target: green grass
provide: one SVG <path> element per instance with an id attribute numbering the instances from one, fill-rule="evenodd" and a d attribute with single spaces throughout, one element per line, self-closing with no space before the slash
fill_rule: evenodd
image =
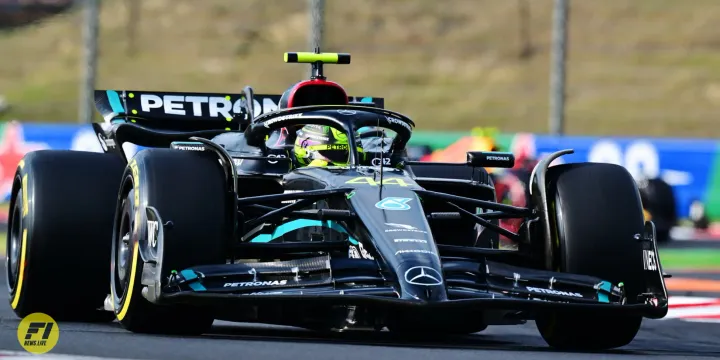
<path id="1" fill-rule="evenodd" d="M 720 249 L 691 249 L 659 249 L 661 263 L 664 269 L 684 270 L 705 269 L 720 269 Z"/>
<path id="2" fill-rule="evenodd" d="M 420 129 L 465 130 L 477 125 L 496 126 L 505 131 L 547 131 L 548 78 L 552 0 L 528 0 L 531 16 L 529 26 L 534 52 L 531 58 L 520 58 L 518 0 L 392 0 L 334 1 L 328 1 L 324 51 L 346 51 L 354 55 L 351 66 L 326 66 L 328 77 L 343 84 L 351 94 L 385 96 L 388 106 L 415 118 Z M 716 26 L 720 11 L 717 0 L 619 0 L 585 1 L 571 1 L 568 82 L 567 131 L 571 134 L 625 135 L 720 136 L 720 127 L 715 125 L 720 98 L 720 27 Z M 143 0 L 140 18 L 129 22 L 124 0 L 103 1 L 98 87 L 188 91 L 239 92 L 245 84 L 253 85 L 258 93 L 279 93 L 307 74 L 306 66 L 283 64 L 282 52 L 307 50 L 307 2 L 294 0 Z M 0 91 L 13 107 L 0 120 L 75 121 L 77 112 L 81 48 L 81 14 L 76 12 L 56 17 L 35 26 L 0 35 Z M 136 54 L 126 54 L 128 22 L 137 31 Z"/>
<path id="3" fill-rule="evenodd" d="M 6 253 L 6 248 L 7 240 L 6 242 L 7 237 L 7 233 L 3 232 L 0 232 L 0 257 L 4 256 Z"/>

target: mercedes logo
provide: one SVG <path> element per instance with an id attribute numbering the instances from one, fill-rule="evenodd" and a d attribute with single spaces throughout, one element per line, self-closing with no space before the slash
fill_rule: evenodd
<path id="1" fill-rule="evenodd" d="M 427 286 L 431 286 L 440 285 L 443 283 L 442 276 L 438 271 L 430 267 L 422 266 L 417 266 L 409 269 L 405 272 L 405 279 L 407 283 L 416 285 Z"/>
<path id="2" fill-rule="evenodd" d="M 344 115 L 353 115 L 357 113 L 357 112 L 353 110 L 341 109 L 336 111 L 339 112 L 337 113 Z"/>

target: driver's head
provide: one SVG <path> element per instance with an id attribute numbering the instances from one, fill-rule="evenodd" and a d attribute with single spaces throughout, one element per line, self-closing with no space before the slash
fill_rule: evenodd
<path id="1" fill-rule="evenodd" d="M 350 156 L 347 135 L 341 131 L 329 126 L 315 125 L 304 125 L 297 133 L 294 149 L 294 155 L 297 162 L 302 166 L 347 166 Z M 363 150 L 361 146 L 357 146 L 357 150 L 359 154 L 363 154 Z"/>

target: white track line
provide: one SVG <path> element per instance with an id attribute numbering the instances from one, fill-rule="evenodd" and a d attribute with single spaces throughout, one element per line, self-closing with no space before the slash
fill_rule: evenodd
<path id="1" fill-rule="evenodd" d="M 695 318 L 708 317 L 714 316 L 715 317 L 720 316 L 720 305 L 716 306 L 705 306 L 699 307 L 677 308 L 670 308 L 666 318 L 670 319 L 675 318 L 684 318 L 691 317 Z"/>
<path id="2" fill-rule="evenodd" d="M 700 322 L 720 323 L 720 299 L 716 298 L 703 297 L 671 296 L 669 299 L 669 310 L 667 316 L 663 319 L 680 319 L 685 321 Z"/>
<path id="3" fill-rule="evenodd" d="M 669 296 L 669 305 L 672 309 L 673 306 L 680 305 L 703 304 L 720 304 L 720 298 L 701 297 L 681 296 Z"/>

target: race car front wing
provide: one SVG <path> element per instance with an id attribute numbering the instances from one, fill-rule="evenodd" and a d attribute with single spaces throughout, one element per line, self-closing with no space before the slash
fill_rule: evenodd
<path id="1" fill-rule="evenodd" d="M 475 307 L 520 310 L 534 310 L 551 309 L 572 311 L 592 307 L 598 310 L 642 315 L 651 318 L 663 318 L 667 312 L 667 297 L 663 294 L 653 294 L 652 298 L 627 299 L 623 284 L 615 284 L 590 276 L 545 271 L 520 267 L 487 260 L 480 261 L 454 257 L 443 257 L 444 286 L 447 290 L 448 300 L 432 302 L 401 298 L 393 276 L 382 271 L 375 260 L 332 258 L 328 255 L 287 261 L 198 266 L 172 273 L 168 283 L 156 297 L 146 297 L 155 303 L 186 303 L 198 306 L 238 306 L 256 303 L 286 302 L 352 306 L 421 307 L 432 309 Z"/>
<path id="2" fill-rule="evenodd" d="M 212 307 L 277 302 L 305 303 L 350 306 L 418 307 L 443 309 L 484 307 L 514 310 L 531 310 L 552 309 L 568 311 L 591 308 L 595 311 L 636 314 L 651 318 L 663 318 L 668 312 L 668 296 L 663 278 L 670 276 L 662 273 L 656 245 L 654 224 L 647 222 L 643 233 L 633 240 L 642 243 L 644 257 L 643 264 L 646 276 L 644 293 L 629 298 L 622 283 L 612 283 L 598 277 L 541 270 L 520 266 L 525 263 L 516 251 L 439 245 L 444 281 L 437 286 L 445 286 L 448 299 L 439 301 L 426 301 L 410 298 L 399 293 L 399 277 L 394 270 L 383 267 L 380 261 L 330 256 L 338 249 L 347 249 L 347 242 L 307 242 L 246 244 L 264 253 L 324 253 L 324 255 L 269 262 L 236 262 L 228 264 L 196 266 L 178 271 L 171 269 L 169 278 L 160 279 L 162 263 L 156 260 L 162 257 L 163 226 L 159 226 L 155 235 L 158 245 L 158 254 L 141 251 L 145 264 L 142 274 L 143 296 L 151 302 L 160 304 L 181 303 Z M 155 209 L 147 207 L 147 219 L 163 223 Z M 147 229 L 141 225 L 141 239 L 147 239 Z"/>

